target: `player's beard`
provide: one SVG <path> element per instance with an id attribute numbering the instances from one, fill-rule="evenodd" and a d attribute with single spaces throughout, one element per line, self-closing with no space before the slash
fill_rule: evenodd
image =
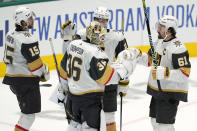
<path id="1" fill-rule="evenodd" d="M 33 25 L 28 25 L 28 29 L 32 29 L 33 27 Z"/>
<path id="2" fill-rule="evenodd" d="M 158 39 L 163 39 L 162 35 L 158 32 Z"/>

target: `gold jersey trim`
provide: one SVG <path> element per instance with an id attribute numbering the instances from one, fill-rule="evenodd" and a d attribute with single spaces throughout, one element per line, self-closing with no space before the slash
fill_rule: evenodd
<path id="1" fill-rule="evenodd" d="M 163 92 L 178 92 L 183 93 L 187 93 L 189 92 L 184 90 L 180 90 L 168 89 L 162 89 Z M 153 86 L 149 83 L 148 82 L 148 86 L 152 89 L 158 91 L 159 91 L 159 89 Z"/>
<path id="2" fill-rule="evenodd" d="M 5 76 L 10 77 L 39 77 L 36 75 L 30 75 L 18 74 L 13 74 L 15 75 L 11 74 L 5 74 Z"/>
<path id="3" fill-rule="evenodd" d="M 96 80 L 97 82 L 103 85 L 106 85 L 107 83 L 111 78 L 113 74 L 114 70 L 111 66 L 110 68 L 110 64 L 109 66 L 108 63 L 105 71 L 103 75 L 100 79 Z"/>
<path id="4" fill-rule="evenodd" d="M 191 68 L 182 67 L 181 69 L 180 67 L 181 72 L 188 77 L 189 77 L 191 69 Z"/>
<path id="5" fill-rule="evenodd" d="M 90 90 L 82 92 L 76 93 L 69 91 L 72 93 L 70 94 L 77 95 L 82 95 L 90 93 L 98 93 L 96 92 L 100 93 L 98 92 L 104 92 L 104 89 L 99 89 L 95 90 Z"/>
<path id="6" fill-rule="evenodd" d="M 130 81 L 128 80 L 124 81 L 119 81 L 119 85 L 124 87 L 125 85 L 125 87 L 128 86 Z"/>
<path id="7" fill-rule="evenodd" d="M 62 67 L 62 66 L 59 67 L 60 75 L 62 78 L 67 80 L 67 73 Z"/>
<path id="8" fill-rule="evenodd" d="M 30 68 L 31 72 L 35 71 L 42 67 L 43 62 L 42 62 L 41 58 L 39 58 L 34 61 L 30 63 L 28 63 L 28 67 Z"/>

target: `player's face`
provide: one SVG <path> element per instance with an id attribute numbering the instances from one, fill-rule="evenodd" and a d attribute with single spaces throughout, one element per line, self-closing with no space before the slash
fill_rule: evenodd
<path id="1" fill-rule="evenodd" d="M 28 27 L 30 29 L 32 29 L 34 25 L 34 20 L 32 16 L 28 19 L 29 24 Z"/>
<path id="2" fill-rule="evenodd" d="M 100 26 L 107 27 L 108 21 L 108 19 L 96 18 L 95 16 L 94 21 L 100 22 L 99 23 L 102 25 Z"/>
<path id="3" fill-rule="evenodd" d="M 166 30 L 165 26 L 164 26 L 160 24 L 159 23 L 157 28 L 158 36 L 159 39 L 164 39 L 166 35 Z"/>

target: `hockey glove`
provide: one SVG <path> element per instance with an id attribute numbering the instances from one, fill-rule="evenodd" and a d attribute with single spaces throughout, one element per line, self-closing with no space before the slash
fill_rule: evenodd
<path id="1" fill-rule="evenodd" d="M 123 97 L 127 95 L 126 94 L 128 90 L 129 86 L 128 87 L 129 83 L 129 80 L 127 76 L 126 78 L 122 79 L 119 81 L 118 90 L 118 92 L 119 96 L 121 92 L 122 94 Z"/>
<path id="2" fill-rule="evenodd" d="M 117 63 L 122 64 L 127 71 L 126 75 L 120 77 L 123 78 L 127 77 L 132 74 L 136 66 L 136 60 L 132 55 L 129 50 L 125 50 L 123 51 L 119 54 L 117 59 Z"/>
<path id="3" fill-rule="evenodd" d="M 155 67 L 153 67 L 151 68 L 152 72 L 153 80 L 160 80 L 169 78 L 170 74 L 170 69 L 167 67 L 159 66 L 158 65 L 156 70 Z"/>
<path id="4" fill-rule="evenodd" d="M 43 73 L 40 79 L 40 81 L 45 82 L 50 79 L 50 73 L 47 63 L 43 63 L 44 69 Z"/>
<path id="5" fill-rule="evenodd" d="M 129 57 L 129 59 L 135 59 L 140 56 L 142 55 L 142 54 L 141 50 L 140 50 L 136 48 L 129 48 L 127 49 L 129 53 L 129 55 L 127 52 L 127 54 Z"/>
<path id="6" fill-rule="evenodd" d="M 61 27 L 62 35 L 62 39 L 67 41 L 68 40 L 72 40 L 75 34 L 76 30 L 76 25 L 69 20 L 68 21 L 64 23 Z"/>
<path id="7" fill-rule="evenodd" d="M 61 84 L 56 85 L 58 86 L 57 89 L 58 89 L 57 94 L 57 101 L 60 106 L 62 106 L 63 105 L 65 100 L 67 97 L 67 91 L 62 88 L 61 85 Z"/>
<path id="8" fill-rule="evenodd" d="M 123 78 L 128 75 L 128 72 L 122 63 L 115 62 L 111 64 L 111 67 L 113 67 L 120 77 L 121 78 Z"/>

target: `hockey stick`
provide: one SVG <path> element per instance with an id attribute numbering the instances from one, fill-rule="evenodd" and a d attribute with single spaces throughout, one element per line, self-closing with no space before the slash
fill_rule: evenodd
<path id="1" fill-rule="evenodd" d="M 60 77 L 60 73 L 58 67 L 58 65 L 55 53 L 53 45 L 52 38 L 49 38 L 50 45 L 53 53 L 53 57 L 55 62 L 56 69 L 59 81 L 61 84 Z"/>
<path id="2" fill-rule="evenodd" d="M 40 87 L 51 87 L 53 85 L 51 84 L 40 84 Z"/>
<path id="3" fill-rule="evenodd" d="M 121 91 L 119 94 L 121 99 L 120 104 L 120 131 L 122 131 L 122 109 L 123 105 L 122 107 L 123 103 L 123 93 Z"/>
<path id="4" fill-rule="evenodd" d="M 149 22 L 147 14 L 147 10 L 145 0 L 142 0 L 144 12 L 145 17 L 146 21 L 147 29 L 149 40 L 150 45 L 151 49 L 152 57 L 153 57 L 153 61 L 155 69 L 157 69 L 157 62 L 155 56 L 155 51 L 153 45 L 151 33 L 150 28 Z M 158 79 L 157 82 L 159 91 L 163 91 L 161 89 L 160 81 Z"/>
<path id="5" fill-rule="evenodd" d="M 121 101 L 120 104 L 120 131 L 122 131 L 122 115 L 123 101 L 123 93 L 121 92 L 119 93 Z M 122 20 L 122 32 L 124 36 L 124 17 Z"/>
<path id="6" fill-rule="evenodd" d="M 124 35 L 124 21 L 125 21 L 123 17 L 122 22 L 122 32 Z"/>

